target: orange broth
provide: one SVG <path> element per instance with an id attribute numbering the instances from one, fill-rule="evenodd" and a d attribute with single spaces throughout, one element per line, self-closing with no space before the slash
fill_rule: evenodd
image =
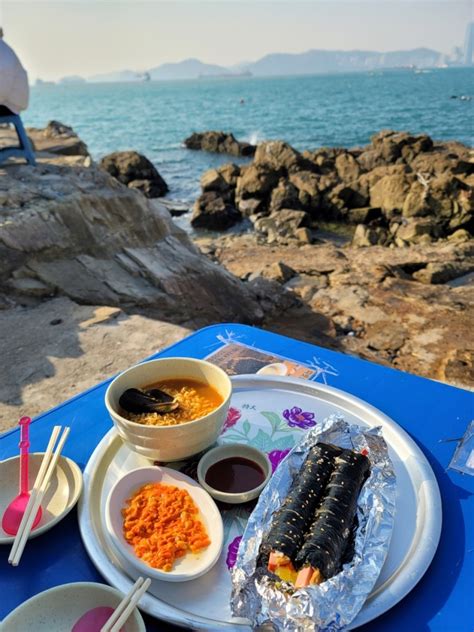
<path id="1" fill-rule="evenodd" d="M 135 422 L 147 425 L 169 426 L 189 422 L 209 414 L 223 402 L 223 398 L 212 386 L 197 380 L 180 378 L 164 380 L 147 385 L 143 390 L 149 390 L 157 388 L 174 397 L 180 405 L 175 411 L 166 413 L 127 413 L 126 417 Z"/>

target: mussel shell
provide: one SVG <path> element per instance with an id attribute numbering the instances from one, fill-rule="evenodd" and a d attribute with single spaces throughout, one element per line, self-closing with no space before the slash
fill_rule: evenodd
<path id="1" fill-rule="evenodd" d="M 154 389 L 149 389 L 144 392 L 149 395 L 158 402 L 167 403 L 174 402 L 174 397 L 163 391 L 157 388 L 152 388 Z"/>
<path id="2" fill-rule="evenodd" d="M 145 392 L 135 388 L 131 388 L 124 391 L 119 400 L 119 404 L 122 409 L 130 413 L 138 414 L 149 413 L 164 413 L 171 412 L 180 406 L 172 397 L 156 389 L 160 394 L 165 395 L 171 400 L 167 401 L 160 400 L 152 395 L 151 391 Z"/>

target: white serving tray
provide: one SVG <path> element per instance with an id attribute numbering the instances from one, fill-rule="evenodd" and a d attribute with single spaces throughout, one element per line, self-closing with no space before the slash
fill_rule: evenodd
<path id="1" fill-rule="evenodd" d="M 387 416 L 362 400 L 333 387 L 296 378 L 246 375 L 232 377 L 234 388 L 231 407 L 236 411 L 229 426 L 218 442 L 223 443 L 234 441 L 246 442 L 273 454 L 271 458 L 277 461 L 283 450 L 290 448 L 309 424 L 313 425 L 333 413 L 341 413 L 348 422 L 370 427 L 382 426 L 397 477 L 397 511 L 388 557 L 372 593 L 352 625 L 352 629 L 369 622 L 395 605 L 415 586 L 427 569 L 434 555 L 439 541 L 442 520 L 441 499 L 435 476 L 425 456 L 405 431 Z M 211 630 L 233 629 L 242 632 L 249 628 L 244 620 L 233 618 L 230 611 L 231 578 L 227 566 L 232 557 L 232 544 L 243 533 L 249 509 L 238 507 L 223 512 L 225 545 L 220 559 L 211 571 L 198 579 L 181 584 L 153 581 L 148 593 L 142 598 L 140 607 L 152 616 L 189 628 Z M 130 451 L 113 428 L 97 446 L 84 471 L 84 492 L 79 505 L 79 525 L 84 544 L 96 568 L 111 585 L 124 592 L 128 591 L 138 574 L 124 559 L 117 557 L 106 537 L 104 512 L 108 494 L 115 481 L 126 472 L 149 463 L 146 458 Z"/>

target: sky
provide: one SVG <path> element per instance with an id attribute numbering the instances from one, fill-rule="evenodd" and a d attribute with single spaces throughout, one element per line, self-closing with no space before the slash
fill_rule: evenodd
<path id="1" fill-rule="evenodd" d="M 180 1 L 142 0 L 0 0 L 0 24 L 3 28 L 5 41 L 13 47 L 29 73 L 30 79 L 54 80 L 67 75 L 89 76 L 101 73 L 127 69 L 141 71 L 160 64 L 195 57 L 205 62 L 229 66 L 245 61 L 253 61 L 271 52 L 301 52 L 313 48 L 350 50 L 359 49 L 383 51 L 427 47 L 448 53 L 456 46 L 462 46 L 467 23 L 474 18 L 472 0 L 315 0 L 303 2 L 296 0 L 219 0 L 212 2 L 197 0 Z"/>

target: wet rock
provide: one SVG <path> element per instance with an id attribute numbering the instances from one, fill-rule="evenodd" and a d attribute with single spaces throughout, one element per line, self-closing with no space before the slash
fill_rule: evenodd
<path id="1" fill-rule="evenodd" d="M 189 137 L 185 139 L 184 144 L 188 149 L 231 154 L 237 156 L 252 156 L 255 152 L 255 146 L 249 143 L 236 140 L 233 134 L 220 131 L 205 131 L 207 132 L 194 133 Z"/>
<path id="2" fill-rule="evenodd" d="M 235 207 L 235 206 L 223 197 L 216 191 L 206 191 L 196 200 L 191 221 L 192 226 L 196 228 L 203 228 L 220 231 L 225 230 L 240 221 L 242 217 L 240 212 Z"/>
<path id="3" fill-rule="evenodd" d="M 124 151 L 122 152 L 114 152 L 103 157 L 99 164 L 101 168 L 122 183 L 132 188 L 136 188 L 146 195 L 146 197 L 153 198 L 165 195 L 168 191 L 168 186 L 151 162 L 145 156 L 134 151 Z"/>

